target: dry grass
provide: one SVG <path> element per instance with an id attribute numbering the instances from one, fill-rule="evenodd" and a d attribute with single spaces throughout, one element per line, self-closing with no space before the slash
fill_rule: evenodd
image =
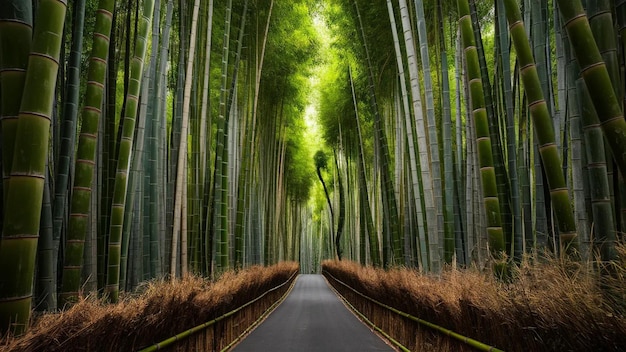
<path id="1" fill-rule="evenodd" d="M 356 290 L 388 305 L 461 334 L 507 351 L 626 351 L 626 280 L 626 265 L 624 261 L 615 264 L 611 270 L 612 275 L 601 277 L 585 267 L 570 263 L 565 265 L 553 259 L 537 264 L 525 264 L 515 270 L 516 279 L 509 283 L 498 282 L 489 275 L 472 270 L 460 270 L 448 269 L 439 277 L 424 275 L 409 269 L 384 270 L 361 266 L 357 263 L 328 261 L 323 264 L 324 269 Z M 449 347 L 432 346 L 429 350 L 449 351 Z M 626 258 L 626 245 L 619 248 L 621 259 Z M 420 342 L 410 341 L 408 345 L 425 347 Z M 396 330 L 401 331 L 408 328 L 398 326 Z"/>
<path id="2" fill-rule="evenodd" d="M 110 305 L 92 298 L 83 299 L 70 309 L 61 313 L 44 315 L 37 320 L 27 334 L 19 338 L 0 341 L 0 351 L 130 351 L 153 344 L 186 330 L 218 317 L 252 300 L 268 290 L 286 281 L 298 268 L 298 264 L 292 262 L 279 264 L 267 268 L 256 266 L 237 272 L 226 272 L 214 283 L 202 278 L 191 276 L 183 280 L 171 282 L 160 281 L 148 284 L 140 295 L 133 297 L 125 297 L 120 304 Z"/>

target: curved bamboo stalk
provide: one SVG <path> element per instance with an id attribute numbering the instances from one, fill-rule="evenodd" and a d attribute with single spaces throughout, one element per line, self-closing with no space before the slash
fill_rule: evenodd
<path id="1" fill-rule="evenodd" d="M 586 15 L 580 0 L 558 0 L 559 9 L 573 49 L 592 100 L 598 114 L 603 132 L 611 148 L 615 160 L 622 174 L 626 175 L 626 122 L 619 102 L 611 83 L 611 78 L 595 41 Z"/>
<path id="2" fill-rule="evenodd" d="M 31 52 L 29 56 L 15 139 L 14 152 L 7 192 L 6 202 L 11 207 L 6 207 L 0 243 L 0 266 L 2 270 L 0 277 L 0 331 L 10 331 L 20 334 L 26 330 L 29 322 L 35 270 L 35 262 L 42 204 L 44 181 L 46 174 L 46 163 L 48 152 L 49 133 L 58 71 L 62 34 L 67 5 L 65 1 L 55 0 L 40 0 L 36 18 L 37 26 L 34 31 Z"/>
<path id="3" fill-rule="evenodd" d="M 560 155 L 555 140 L 554 131 L 547 103 L 546 103 L 530 45 L 522 22 L 520 10 L 515 0 L 505 0 L 504 4 L 511 34 L 521 68 L 521 77 L 528 100 L 528 105 L 534 124 L 539 149 L 545 170 L 551 197 L 552 204 L 558 223 L 560 242 L 566 253 L 577 257 L 579 249 L 575 223 L 568 190 L 565 182 Z"/>

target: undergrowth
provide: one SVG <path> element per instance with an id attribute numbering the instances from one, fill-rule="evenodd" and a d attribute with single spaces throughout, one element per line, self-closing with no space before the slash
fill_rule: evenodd
<path id="1" fill-rule="evenodd" d="M 92 297 L 82 298 L 68 310 L 58 313 L 45 314 L 37 319 L 26 334 L 18 338 L 5 337 L 0 343 L 0 350 L 17 352 L 54 351 L 130 351 L 151 345 L 186 330 L 209 321 L 237 308 L 284 282 L 299 269 L 297 263 L 287 262 L 268 267 L 254 266 L 237 272 L 227 271 L 215 282 L 196 276 L 174 281 L 157 281 L 147 284 L 139 295 L 126 295 L 119 304 L 112 305 Z"/>
<path id="2" fill-rule="evenodd" d="M 543 258 L 537 261 L 526 261 L 514 270 L 514 278 L 508 282 L 501 282 L 478 270 L 448 268 L 439 276 L 422 274 L 415 270 L 400 268 L 386 270 L 362 266 L 353 262 L 326 261 L 322 264 L 324 270 L 363 294 L 397 309 L 479 341 L 507 351 L 626 351 L 626 246 L 622 245 L 618 249 L 621 259 L 613 263 L 607 274 L 600 275 L 594 266 Z M 427 350 L 447 350 L 433 346 Z"/>

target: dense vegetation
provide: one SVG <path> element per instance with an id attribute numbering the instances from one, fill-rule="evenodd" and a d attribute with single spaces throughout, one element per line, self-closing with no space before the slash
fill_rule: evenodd
<path id="1" fill-rule="evenodd" d="M 304 272 L 315 272 L 324 258 L 346 259 L 382 267 L 404 266 L 438 274 L 447 264 L 493 269 L 500 279 L 514 279 L 514 267 L 529 253 L 538 261 L 549 254 L 587 263 L 604 275 L 614 275 L 615 245 L 626 225 L 626 187 L 621 174 L 626 171 L 626 122 L 623 117 L 626 2 L 566 0 L 427 1 L 387 0 L 264 1 L 250 0 L 71 0 L 3 0 L 0 4 L 0 92 L 2 192 L 0 259 L 0 330 L 21 333 L 29 326 L 31 309 L 55 312 L 94 292 L 114 303 L 122 291 L 132 292 L 146 280 L 184 277 L 191 273 L 215 279 L 226 270 L 290 260 L 299 261 Z"/>
<path id="2" fill-rule="evenodd" d="M 285 262 L 268 267 L 254 266 L 238 272 L 226 271 L 219 280 L 212 282 L 204 278 L 191 275 L 176 281 L 154 281 L 142 285 L 138 293 L 124 297 L 118 304 L 112 305 L 94 296 L 82 300 L 71 308 L 59 314 L 44 315 L 21 339 L 15 339 L 4 346 L 0 345 L 3 350 L 16 351 L 136 351 L 160 342 L 182 332 L 215 319 L 244 305 L 270 290 L 294 278 L 298 270 L 297 262 Z M 219 326 L 223 331 L 214 339 L 218 341 L 232 337 L 224 330 L 242 331 L 249 319 L 255 320 L 259 317 L 249 313 L 250 317 L 237 317 L 236 328 L 228 326 Z M 283 292 L 288 290 L 290 285 L 285 285 Z M 221 346 L 227 345 L 231 340 Z"/>
<path id="3" fill-rule="evenodd" d="M 561 263 L 553 258 L 539 265 L 526 262 L 514 269 L 519 279 L 510 283 L 504 283 L 475 270 L 445 269 L 440 276 L 428 275 L 403 268 L 395 268 L 387 271 L 346 261 L 324 261 L 323 268 L 328 280 L 343 295 L 354 298 L 352 304 L 357 305 L 359 300 L 366 301 L 333 280 L 338 279 L 360 293 L 400 311 L 504 351 L 622 351 L 625 343 L 626 321 L 623 314 L 625 289 L 623 268 L 617 277 L 600 278 L 588 268 L 580 267 L 572 271 L 563 270 Z M 388 311 L 378 312 L 374 309 L 362 309 L 365 315 L 380 326 L 389 327 L 384 330 L 411 351 L 477 351 L 427 326 L 415 324 Z M 622 245 L 620 249 L 621 259 L 626 254 Z M 613 295 L 607 295 L 609 289 Z"/>

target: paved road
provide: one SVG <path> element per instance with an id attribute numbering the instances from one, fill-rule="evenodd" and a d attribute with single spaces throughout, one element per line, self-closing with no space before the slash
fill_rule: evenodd
<path id="1" fill-rule="evenodd" d="M 310 351 L 328 352 L 333 351 L 394 351 L 391 347 L 387 345 L 364 324 L 355 317 L 329 288 L 322 275 L 300 275 L 293 290 L 281 305 L 260 325 L 246 338 L 232 350 L 236 352 L 253 351 L 295 351 L 299 352 Z"/>

